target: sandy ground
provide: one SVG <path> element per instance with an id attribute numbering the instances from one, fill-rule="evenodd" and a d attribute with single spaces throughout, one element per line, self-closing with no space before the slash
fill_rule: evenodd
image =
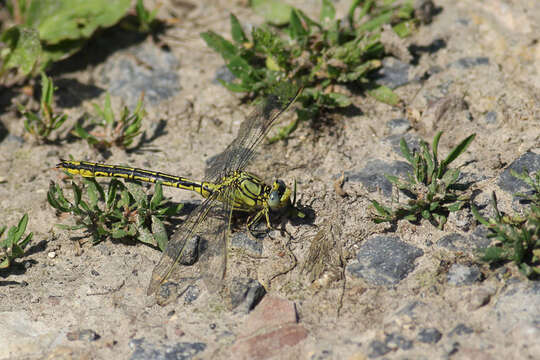
<path id="1" fill-rule="evenodd" d="M 502 210 L 512 211 L 512 196 L 496 186 L 503 169 L 527 152 L 540 155 L 540 3 L 528 0 L 478 2 L 438 0 L 439 13 L 406 42 L 417 49 L 418 63 L 408 68 L 409 83 L 395 90 L 407 106 L 395 109 L 358 94 L 354 98 L 355 112 L 331 116 L 321 125 L 305 123 L 286 141 L 260 146 L 261 154 L 249 169 L 268 178 L 278 177 L 290 184 L 297 179 L 300 203 L 311 208 L 314 214 L 307 222 L 284 222 L 282 231 L 274 231 L 262 240 L 262 256 L 254 257 L 232 249 L 229 275 L 255 279 L 267 287 L 268 293 L 252 314 L 228 309 L 219 296 L 209 293 L 202 281 L 161 307 L 145 293 L 151 273 L 161 254 L 149 246 L 106 241 L 94 246 L 90 239 L 54 226 L 58 223 L 69 223 L 69 217 L 57 217 L 45 198 L 50 181 L 61 182 L 63 175 L 53 168 L 61 157 L 149 168 L 198 179 L 204 176 L 205 160 L 225 149 L 250 109 L 214 80 L 224 61 L 206 46 L 198 34 L 209 29 L 229 37 L 229 12 L 233 11 L 244 24 L 259 25 L 263 20 L 238 2 L 220 1 L 191 6 L 186 2 L 167 1 L 160 12 L 165 18 L 173 14 L 180 19 L 161 39 L 170 46 L 170 54 L 164 56 L 150 39 L 116 50 L 87 66 L 68 66 L 53 73 L 59 89 L 59 108 L 70 116 L 59 138 L 65 139 L 70 126 L 104 96 L 97 90 L 110 91 L 118 64 L 154 50 L 170 72 L 179 76 L 168 99 L 147 103 L 144 127 L 149 135 L 165 120 L 164 132 L 148 144 L 148 149 L 131 154 L 113 147 L 106 158 L 81 141 L 63 141 L 50 145 L 37 145 L 24 135 L 23 120 L 10 105 L 0 117 L 9 134 L 0 141 L 0 224 L 13 225 L 26 212 L 34 236 L 28 254 L 16 266 L 0 275 L 0 359 L 83 358 L 88 359 L 127 358 L 138 359 L 241 358 L 361 359 L 370 358 L 534 359 L 540 357 L 540 288 L 522 277 L 514 267 L 490 268 L 476 261 L 474 246 L 450 249 L 438 241 L 445 236 L 457 233 L 468 239 L 477 228 L 467 209 L 452 217 L 442 232 L 426 221 L 416 225 L 401 220 L 395 228 L 370 221 L 369 199 L 389 200 L 378 192 L 372 192 L 354 178 L 372 159 L 390 163 L 404 159 L 393 149 L 395 130 L 387 122 L 402 117 L 410 124 L 407 134 L 430 141 L 438 130 L 444 130 L 439 152 L 443 155 L 472 132 L 478 136 L 457 163 L 474 183 L 478 201 L 486 203 L 492 190 L 498 193 Z M 363 245 L 378 236 L 400 239 L 389 243 L 389 253 L 411 253 L 410 268 L 399 281 L 378 283 L 356 273 Z M 304 268 L 312 242 L 327 241 L 323 271 L 314 278 Z M 278 325 L 270 330 L 263 326 L 249 335 L 250 322 L 267 318 L 259 308 L 277 309 L 282 305 L 289 317 L 280 324 L 281 312 L 272 314 Z M 196 202 L 196 194 L 166 188 L 164 194 L 176 202 Z M 318 13 L 319 1 L 301 1 L 297 5 L 311 15 Z M 478 271 L 474 281 L 448 281 L 462 269 L 467 273 Z M 334 182 L 343 173 L 347 174 L 340 197 Z M 112 96 L 116 110 L 130 96 Z M 338 16 L 344 16 L 348 2 L 338 1 Z M 441 103 L 445 100 L 449 110 L 441 117 Z M 287 122 L 295 115 L 289 111 L 282 120 Z M 423 82 L 416 81 L 428 72 L 430 76 Z M 251 335 L 265 336 L 266 342 Z"/>

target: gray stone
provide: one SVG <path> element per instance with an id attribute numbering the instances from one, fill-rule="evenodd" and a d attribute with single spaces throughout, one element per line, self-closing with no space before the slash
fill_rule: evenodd
<path id="1" fill-rule="evenodd" d="M 387 122 L 386 125 L 392 135 L 398 135 L 403 134 L 408 131 L 411 127 L 411 125 L 409 121 L 405 118 L 395 118 L 397 119 L 392 119 Z"/>
<path id="2" fill-rule="evenodd" d="M 490 111 L 485 114 L 484 119 L 487 124 L 496 124 L 497 122 L 497 113 L 494 111 Z"/>
<path id="3" fill-rule="evenodd" d="M 173 54 L 153 45 L 147 44 L 143 44 L 129 49 L 130 56 L 113 57 L 106 62 L 103 71 L 103 80 L 108 87 L 111 95 L 122 97 L 126 105 L 131 109 L 135 107 L 142 92 L 144 92 L 144 100 L 145 104 L 157 105 L 162 101 L 171 97 L 180 91 L 179 78 L 177 73 L 178 61 Z"/>
<path id="4" fill-rule="evenodd" d="M 403 335 L 395 333 L 390 333 L 392 334 L 387 334 L 385 340 L 385 345 L 392 349 L 397 349 L 408 350 L 412 348 L 413 346 L 413 342 L 404 337 Z"/>
<path id="5" fill-rule="evenodd" d="M 370 353 L 369 351 L 368 357 L 371 358 L 376 358 L 384 355 L 390 352 L 391 350 L 384 342 L 377 340 L 373 340 L 369 345 Z"/>
<path id="6" fill-rule="evenodd" d="M 219 84 L 220 83 L 219 79 L 220 80 L 227 82 L 231 82 L 236 78 L 226 65 L 222 66 L 216 70 L 216 73 L 214 78 L 212 82 L 215 84 Z"/>
<path id="7" fill-rule="evenodd" d="M 417 257 L 421 256 L 425 253 L 420 249 L 401 241 L 398 237 L 390 236 L 377 236 L 367 240 L 361 247 L 357 255 L 357 261 L 347 266 L 347 270 L 354 276 L 362 278 L 368 282 L 375 285 L 391 285 L 396 284 L 407 276 L 415 268 L 414 261 Z"/>
<path id="8" fill-rule="evenodd" d="M 205 343 L 197 342 L 181 342 L 171 345 L 159 345 L 147 343 L 142 339 L 134 339 L 129 342 L 129 348 L 135 349 L 130 358 L 132 360 L 188 360 L 193 358 L 206 349 L 207 345 Z"/>
<path id="9" fill-rule="evenodd" d="M 201 291 L 199 287 L 196 285 L 190 285 L 186 290 L 184 297 L 184 301 L 186 304 L 190 304 L 194 302 L 200 295 Z"/>
<path id="10" fill-rule="evenodd" d="M 464 324 L 460 323 L 452 330 L 450 332 L 448 335 L 450 337 L 467 335 L 471 334 L 475 331 L 473 329 L 469 327 Z"/>
<path id="11" fill-rule="evenodd" d="M 256 280 L 248 278 L 238 277 L 234 277 L 230 288 L 232 308 L 237 312 L 247 313 L 255 307 L 265 295 L 266 291 L 262 285 Z"/>
<path id="12" fill-rule="evenodd" d="M 263 249 L 263 243 L 243 232 L 237 232 L 232 235 L 231 240 L 231 247 L 241 249 L 247 251 L 247 252 L 258 256 L 262 255 Z"/>
<path id="13" fill-rule="evenodd" d="M 477 66 L 484 65 L 489 65 L 490 62 L 488 57 L 464 57 L 450 64 L 449 67 L 453 67 L 462 69 L 466 69 Z"/>
<path id="14" fill-rule="evenodd" d="M 188 238 L 185 243 L 178 261 L 180 264 L 188 266 L 193 265 L 196 261 L 198 257 L 198 253 L 200 238 L 198 235 L 193 235 Z"/>
<path id="15" fill-rule="evenodd" d="M 379 85 L 383 85 L 393 89 L 406 84 L 410 81 L 409 77 L 409 73 L 410 65 L 392 57 L 388 57 L 383 59 L 382 63 L 382 67 L 376 72 L 375 77 L 375 82 Z"/>
<path id="16" fill-rule="evenodd" d="M 476 265 L 470 266 L 459 264 L 453 264 L 449 270 L 447 275 L 448 283 L 456 286 L 469 285 L 481 279 L 481 273 L 479 269 Z"/>
<path id="17" fill-rule="evenodd" d="M 382 143 L 390 145 L 393 151 L 400 156 L 403 156 L 400 145 L 401 139 L 404 139 L 412 153 L 415 150 L 419 151 L 420 147 L 420 138 L 414 134 L 408 133 L 402 135 L 399 134 L 395 135 L 391 135 L 383 139 Z"/>
<path id="18" fill-rule="evenodd" d="M 392 193 L 392 185 L 384 175 L 386 174 L 405 178 L 410 171 L 412 171 L 412 167 L 407 163 L 402 161 L 396 161 L 391 163 L 387 163 L 377 159 L 378 160 L 370 160 L 366 165 L 366 166 L 359 171 L 355 172 L 345 172 L 346 180 L 353 182 L 361 182 L 368 192 L 374 192 L 380 189 L 385 197 L 390 197 Z"/>
<path id="19" fill-rule="evenodd" d="M 530 174 L 540 170 L 540 155 L 532 152 L 526 152 L 505 169 L 501 175 L 498 182 L 498 186 L 502 189 L 512 194 L 518 192 L 531 190 L 531 187 L 521 180 L 511 175 L 510 171 L 513 170 L 518 173 L 522 173 L 524 169 L 528 170 Z"/>
<path id="20" fill-rule="evenodd" d="M 434 344 L 438 342 L 442 337 L 441 333 L 438 329 L 434 328 L 421 328 L 417 336 L 417 340 L 424 343 L 429 343 Z"/>
<path id="21" fill-rule="evenodd" d="M 506 329 L 510 329 L 524 321 L 540 329 L 540 283 L 536 281 L 528 282 L 517 282 L 509 284 L 505 290 L 498 297 L 494 307 L 496 316 L 499 323 L 503 324 Z"/>

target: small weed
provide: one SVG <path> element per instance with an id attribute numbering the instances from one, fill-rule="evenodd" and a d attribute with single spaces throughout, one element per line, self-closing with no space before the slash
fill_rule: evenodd
<path id="1" fill-rule="evenodd" d="M 297 112 L 300 120 L 311 119 L 324 110 L 346 107 L 351 104 L 351 99 L 336 87 L 340 85 L 352 85 L 362 87 L 371 95 L 380 101 L 396 106 L 400 101 L 397 95 L 389 88 L 375 85 L 368 77 L 369 73 L 381 66 L 381 59 L 384 54 L 384 47 L 380 40 L 383 25 L 391 25 L 391 29 L 399 36 L 403 37 L 410 34 L 416 22 L 413 18 L 414 10 L 410 3 L 396 4 L 394 0 L 386 1 L 381 5 L 374 1 L 353 1 L 349 11 L 347 22 L 335 18 L 335 10 L 330 0 L 322 0 L 322 7 L 318 21 L 310 18 L 300 10 L 277 1 L 252 1 L 255 10 L 265 15 L 274 22 L 285 27 L 277 28 L 262 26 L 253 29 L 248 38 L 236 16 L 230 14 L 232 42 L 211 31 L 200 34 L 207 45 L 222 56 L 233 75 L 237 78 L 236 82 L 219 81 L 231 91 L 252 93 L 256 97 L 265 97 L 274 84 L 284 79 L 304 86 L 304 91 L 298 101 L 303 105 Z M 282 129 L 279 138 L 287 137 L 296 127 L 296 122 Z"/>
<path id="2" fill-rule="evenodd" d="M 51 206 L 61 213 L 71 213 L 75 218 L 76 225 L 57 225 L 62 228 L 70 230 L 84 229 L 87 233 L 92 235 L 93 241 L 97 243 L 107 238 L 119 239 L 130 238 L 158 247 L 163 251 L 168 240 L 165 228 L 162 221 L 164 217 L 177 214 L 182 205 L 170 205 L 163 197 L 161 183 L 156 184 L 153 196 L 149 199 L 140 183 L 132 182 L 123 183 L 115 178 L 109 182 L 107 193 L 103 188 L 94 178 L 82 178 L 84 186 L 80 187 L 72 182 L 73 196 L 73 202 L 66 199 L 60 186 L 52 182 L 47 195 L 48 201 Z"/>
<path id="3" fill-rule="evenodd" d="M 24 255 L 24 248 L 30 241 L 32 239 L 33 233 L 28 234 L 24 239 L 23 237 L 28 221 L 28 216 L 26 213 L 20 220 L 17 226 L 14 226 L 9 229 L 5 239 L 0 239 L 0 269 L 4 269 L 9 268 L 13 260 Z M 0 228 L 0 238 L 2 237 L 7 227 L 5 226 Z"/>
<path id="4" fill-rule="evenodd" d="M 491 232 L 488 236 L 495 239 L 495 243 L 485 249 L 481 259 L 486 262 L 495 264 L 510 261 L 514 262 L 521 272 L 530 279 L 534 279 L 540 277 L 540 171 L 533 177 L 525 171 L 520 174 L 512 172 L 512 175 L 524 181 L 533 187 L 532 195 L 515 194 L 531 202 L 530 209 L 526 212 L 524 216 L 510 216 L 501 214 L 498 208 L 496 195 L 493 192 L 491 202 L 494 213 L 494 217 L 487 219 L 482 216 L 474 205 L 470 206 L 477 221 L 489 228 Z"/>
<path id="5" fill-rule="evenodd" d="M 401 205 L 394 209 L 384 206 L 373 199 L 372 203 L 377 213 L 374 217 L 374 221 L 378 223 L 385 222 L 392 222 L 402 219 L 416 222 L 423 218 L 428 220 L 442 229 L 447 220 L 448 214 L 462 208 L 469 200 L 467 195 L 460 195 L 455 186 L 460 173 L 459 169 L 451 169 L 447 166 L 463 153 L 474 139 L 476 134 L 470 135 L 458 144 L 443 161 L 439 162 L 438 157 L 438 145 L 442 132 L 438 132 L 434 138 L 431 152 L 425 140 L 420 142 L 420 151 L 411 153 L 404 139 L 401 139 L 400 145 L 402 154 L 413 167 L 413 173 L 409 175 L 408 180 L 402 180 L 395 176 L 385 175 L 388 180 L 400 190 L 404 190 L 413 198 L 405 205 Z"/>
<path id="6" fill-rule="evenodd" d="M 52 103 L 55 90 L 52 79 L 48 77 L 42 72 L 41 77 L 42 91 L 40 105 L 40 112 L 36 113 L 31 111 L 27 111 L 22 105 L 18 105 L 19 110 L 25 118 L 24 125 L 25 129 L 29 133 L 39 142 L 45 142 L 50 141 L 49 136 L 56 130 L 66 121 L 68 115 L 62 114 L 54 114 Z"/>
<path id="7" fill-rule="evenodd" d="M 91 125 L 92 128 L 100 128 L 101 132 L 90 132 L 81 125 L 77 123 L 72 131 L 74 135 L 86 140 L 88 144 L 100 150 L 106 149 L 115 146 L 120 148 L 127 149 L 133 144 L 135 138 L 141 133 L 142 119 L 146 114 L 142 106 L 143 102 L 143 96 L 142 94 L 132 114 L 127 107 L 124 107 L 118 120 L 117 121 L 111 106 L 110 96 L 107 94 L 103 108 L 94 103 L 94 107 L 97 113 L 98 120 Z"/>
<path id="8" fill-rule="evenodd" d="M 139 32 L 149 32 L 156 24 L 155 20 L 156 20 L 157 11 L 159 10 L 159 7 L 154 8 L 152 11 L 149 11 L 145 8 L 142 0 L 137 0 L 135 7 L 135 9 L 139 26 Z"/>

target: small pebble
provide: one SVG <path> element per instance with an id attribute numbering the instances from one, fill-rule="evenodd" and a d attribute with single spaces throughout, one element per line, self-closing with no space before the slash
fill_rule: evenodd
<path id="1" fill-rule="evenodd" d="M 51 259 L 55 258 L 56 257 L 56 253 L 53 251 L 52 251 L 48 253 L 48 257 Z"/>

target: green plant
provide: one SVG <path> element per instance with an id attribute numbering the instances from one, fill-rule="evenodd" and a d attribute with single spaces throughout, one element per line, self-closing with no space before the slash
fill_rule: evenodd
<path id="1" fill-rule="evenodd" d="M 202 33 L 202 37 L 208 46 L 220 54 L 237 81 L 233 82 L 219 81 L 230 90 L 237 92 L 249 92 L 258 97 L 265 97 L 272 85 L 285 79 L 304 85 L 304 91 L 299 101 L 303 106 L 297 110 L 300 120 L 310 119 L 323 110 L 350 106 L 351 102 L 348 96 L 337 90 L 336 86 L 352 84 L 362 87 L 379 100 L 395 106 L 400 101 L 395 93 L 387 87 L 375 85 L 368 77 L 371 71 L 380 67 L 384 49 L 380 37 L 383 24 L 391 24 L 394 32 L 401 36 L 408 36 L 415 23 L 413 17 L 414 9 L 409 2 L 399 5 L 393 0 L 385 1 L 382 6 L 373 1 L 353 1 L 348 14 L 348 25 L 335 17 L 335 10 L 330 0 L 323 0 L 319 22 L 310 18 L 300 10 L 275 0 L 253 0 L 252 4 L 256 10 L 266 15 L 280 25 L 288 25 L 277 30 L 268 26 L 253 28 L 250 38 L 246 35 L 238 19 L 232 13 L 230 17 L 232 42 L 211 31 Z M 296 124 L 291 124 L 283 132 L 281 136 L 286 136 L 296 128 Z"/>
<path id="2" fill-rule="evenodd" d="M 110 27 L 119 21 L 127 12 L 131 4 L 131 0 L 95 0 L 91 1 L 83 0 L 11 0 L 6 3 L 13 22 L 19 26 L 19 32 L 23 29 L 31 29 L 39 34 L 39 40 L 41 47 L 39 58 L 40 64 L 39 69 L 43 70 L 48 64 L 68 56 L 79 50 L 98 28 Z M 28 58 L 28 62 L 32 59 L 37 60 L 37 58 Z M 13 28 L 6 31 L 13 32 Z"/>
<path id="3" fill-rule="evenodd" d="M 438 145 L 442 132 L 438 132 L 434 138 L 431 152 L 426 141 L 420 141 L 420 152 L 411 152 L 403 138 L 400 142 L 400 147 L 403 155 L 413 168 L 413 173 L 409 175 L 407 180 L 402 180 L 395 176 L 385 175 L 388 180 L 400 190 L 405 190 L 413 197 L 404 205 L 400 205 L 395 209 L 384 206 L 373 199 L 372 203 L 377 213 L 374 217 L 374 222 L 390 222 L 403 219 L 415 222 L 422 218 L 426 219 L 442 228 L 446 222 L 449 213 L 461 209 L 469 199 L 467 195 L 461 195 L 455 185 L 460 173 L 459 169 L 452 169 L 448 167 L 457 157 L 463 153 L 474 139 L 476 134 L 470 135 L 458 144 L 445 159 L 439 162 L 438 157 Z"/>
<path id="4" fill-rule="evenodd" d="M 138 22 L 139 26 L 139 31 L 144 32 L 149 32 L 155 25 L 156 16 L 159 9 L 159 7 L 154 8 L 152 11 L 149 11 L 145 8 L 142 0 L 137 0 L 135 8 Z"/>
<path id="5" fill-rule="evenodd" d="M 61 213 L 71 213 L 75 218 L 76 225 L 57 225 L 62 228 L 70 230 L 85 229 L 86 233 L 92 235 L 93 241 L 97 243 L 107 238 L 119 239 L 130 238 L 158 247 L 164 251 L 167 241 L 167 234 L 162 221 L 165 217 L 177 214 L 182 205 L 175 206 L 167 202 L 163 197 L 161 183 L 156 184 L 154 194 L 149 198 L 139 183 L 133 182 L 123 183 L 116 179 L 110 181 L 106 193 L 100 184 L 93 178 L 82 178 L 84 186 L 80 187 L 72 182 L 73 201 L 67 200 L 61 187 L 52 181 L 47 196 L 48 201 L 51 206 Z"/>
<path id="6" fill-rule="evenodd" d="M 39 142 L 45 142 L 50 140 L 49 136 L 63 124 L 67 118 L 67 115 L 63 114 L 54 114 L 52 105 L 55 87 L 54 87 L 52 79 L 48 77 L 42 72 L 41 77 L 42 91 L 40 105 L 40 112 L 36 113 L 26 110 L 22 105 L 18 105 L 19 110 L 25 118 L 24 125 L 26 131 L 32 135 Z"/>
<path id="7" fill-rule="evenodd" d="M 106 94 L 105 103 L 103 107 L 93 104 L 99 119 L 90 126 L 101 128 L 101 132 L 95 132 L 91 133 L 80 124 L 76 124 L 72 132 L 75 135 L 87 141 L 88 144 L 98 149 L 103 149 L 115 146 L 126 149 L 130 147 L 133 143 L 135 138 L 141 133 L 142 119 L 146 114 L 143 108 L 143 96 L 141 96 L 132 114 L 127 107 L 123 107 L 119 120 L 116 120 L 112 108 L 109 94 Z"/>
<path id="8" fill-rule="evenodd" d="M 532 279 L 540 277 L 540 171 L 538 171 L 534 177 L 529 175 L 527 170 L 520 174 L 511 171 L 512 175 L 523 180 L 533 188 L 532 195 L 515 194 L 531 202 L 530 209 L 522 216 L 512 216 L 504 215 L 498 210 L 497 199 L 494 191 L 492 194 L 491 202 L 494 213 L 494 217 L 487 219 L 480 214 L 477 208 L 473 204 L 471 207 L 473 213 L 478 222 L 486 226 L 490 231 L 489 237 L 495 239 L 495 243 L 484 250 L 480 260 L 490 263 L 498 263 L 510 261 L 514 262 L 521 272 L 526 276 Z"/>
<path id="9" fill-rule="evenodd" d="M 33 233 L 28 234 L 23 240 L 23 235 L 26 230 L 26 228 L 28 221 L 28 215 L 24 214 L 17 225 L 10 228 L 5 239 L 0 239 L 0 269 L 5 269 L 10 267 L 11 263 L 15 258 L 22 257 L 24 254 L 24 248 L 30 241 L 32 239 Z M 2 237 L 7 227 L 5 226 L 0 228 L 0 238 Z"/>
<path id="10" fill-rule="evenodd" d="M 35 29 L 23 26 L 14 26 L 0 34 L 0 79 L 5 75 L 8 70 L 15 68 L 19 71 L 22 76 L 26 76 L 35 70 L 41 51 L 41 45 L 39 39 L 38 33 Z M 5 45 L 2 48 L 1 44 Z"/>

